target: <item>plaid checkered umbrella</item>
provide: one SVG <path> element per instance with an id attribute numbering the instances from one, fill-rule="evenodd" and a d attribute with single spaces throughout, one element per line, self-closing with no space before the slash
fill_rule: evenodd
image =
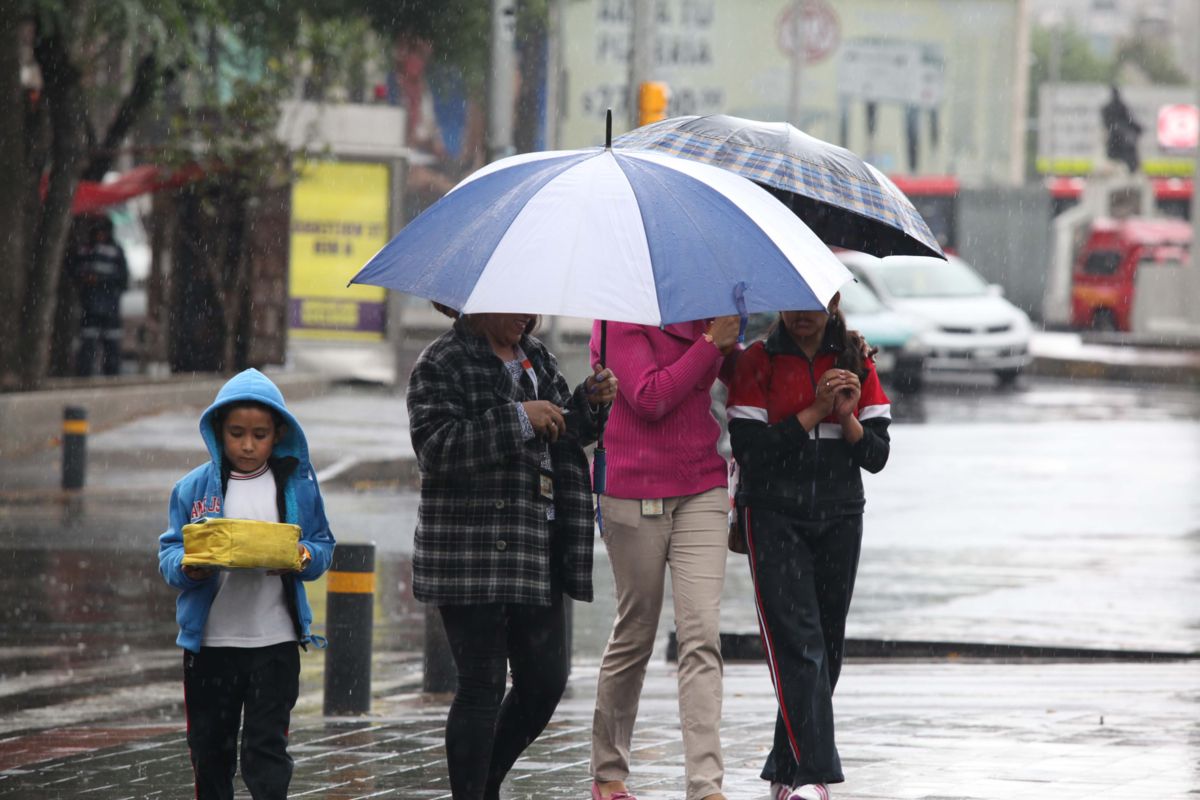
<path id="1" fill-rule="evenodd" d="M 900 255 L 945 256 L 935 236 L 909 200 L 889 178 L 850 151 L 811 136 L 786 123 L 763 122 L 724 115 L 675 117 L 634 130 L 616 139 L 613 146 L 660 152 L 722 167 L 763 185 L 794 211 L 825 243 L 879 256 Z"/>

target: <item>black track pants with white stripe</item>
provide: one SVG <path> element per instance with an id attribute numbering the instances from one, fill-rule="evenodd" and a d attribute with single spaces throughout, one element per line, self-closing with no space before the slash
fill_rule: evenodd
<path id="1" fill-rule="evenodd" d="M 740 510 L 742 529 L 746 533 L 761 634 L 779 707 L 773 745 L 760 777 L 792 786 L 810 783 L 836 783 L 845 780 L 835 743 L 832 698 L 843 660 L 846 618 L 852 596 L 862 538 L 862 514 L 815 520 L 753 504 Z"/>

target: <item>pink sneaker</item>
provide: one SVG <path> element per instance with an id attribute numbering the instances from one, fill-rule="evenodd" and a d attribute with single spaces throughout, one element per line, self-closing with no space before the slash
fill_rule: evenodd
<path id="1" fill-rule="evenodd" d="M 617 791 L 607 796 L 602 796 L 597 783 L 593 781 L 591 789 L 592 800 L 638 800 L 635 796 L 625 791 Z"/>
<path id="2" fill-rule="evenodd" d="M 830 795 L 827 786 L 823 784 L 807 784 L 793 788 L 781 783 L 771 783 L 771 800 L 830 800 Z"/>

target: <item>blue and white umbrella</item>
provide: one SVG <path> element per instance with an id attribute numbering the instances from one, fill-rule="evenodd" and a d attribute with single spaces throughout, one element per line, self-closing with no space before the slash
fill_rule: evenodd
<path id="1" fill-rule="evenodd" d="M 435 301 L 464 313 L 537 313 L 649 324 L 669 324 L 733 314 L 742 316 L 761 311 L 822 309 L 852 275 L 800 219 L 762 188 L 730 171 L 662 154 L 606 148 L 536 153 L 502 159 L 476 171 L 397 234 L 350 281 L 394 289 Z M 602 414 L 595 458 L 594 489 L 602 494 L 606 488 Z M 601 362 L 607 361 L 602 321 Z"/>
<path id="2" fill-rule="evenodd" d="M 499 160 L 473 173 L 401 231 L 369 261 L 350 282 L 383 286 L 435 301 L 464 313 L 501 312 L 572 316 L 647 324 L 669 324 L 730 314 L 789 309 L 822 309 L 851 274 L 802 221 L 755 183 L 717 167 L 650 152 L 595 147 L 586 150 L 531 153 Z"/>

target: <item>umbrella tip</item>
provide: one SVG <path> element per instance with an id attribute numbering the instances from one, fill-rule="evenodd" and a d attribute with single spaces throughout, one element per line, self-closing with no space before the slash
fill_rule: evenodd
<path id="1" fill-rule="evenodd" d="M 611 149 L 612 145 L 612 111 L 610 107 L 606 112 L 606 123 L 605 146 L 606 149 Z"/>

